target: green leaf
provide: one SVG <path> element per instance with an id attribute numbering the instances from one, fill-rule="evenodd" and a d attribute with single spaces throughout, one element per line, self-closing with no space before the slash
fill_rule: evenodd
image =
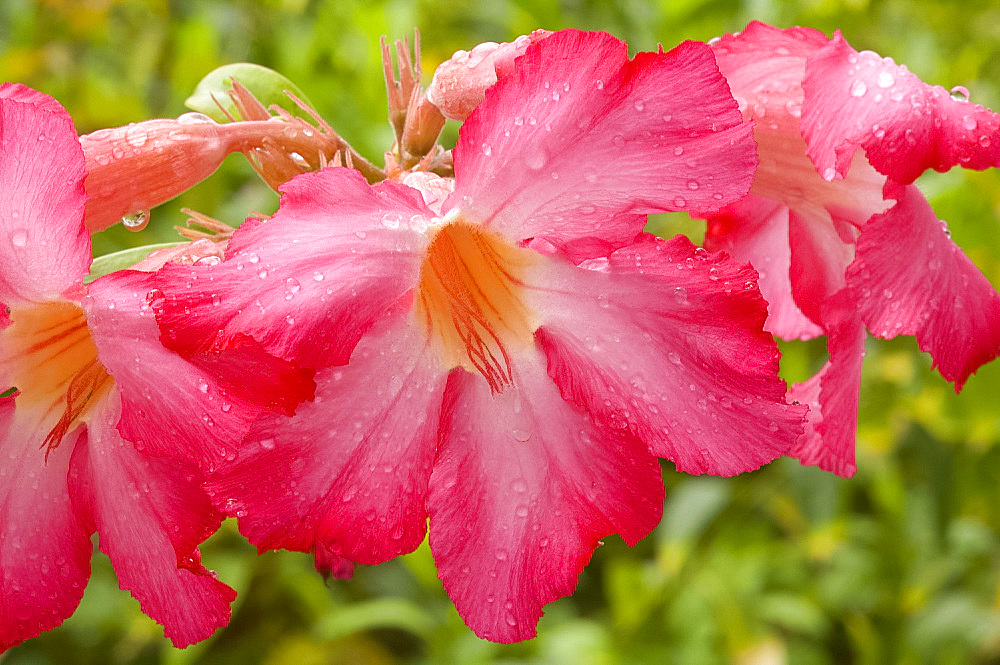
<path id="1" fill-rule="evenodd" d="M 152 252 L 159 249 L 172 247 L 182 244 L 182 242 L 170 242 L 131 248 L 98 257 L 92 262 L 90 272 L 84 279 L 84 283 L 88 284 L 98 278 L 116 271 L 129 268 L 145 258 Z"/>
<path id="2" fill-rule="evenodd" d="M 205 114 L 218 122 L 224 122 L 228 120 L 218 104 L 236 117 L 236 108 L 227 93 L 232 86 L 232 78 L 236 79 L 252 93 L 266 107 L 275 104 L 298 116 L 305 118 L 310 117 L 288 98 L 284 91 L 289 91 L 309 106 L 315 108 L 313 104 L 297 86 L 278 72 L 260 65 L 249 63 L 234 63 L 217 68 L 205 76 L 196 86 L 192 95 L 185 100 L 185 105 L 192 110 Z"/>

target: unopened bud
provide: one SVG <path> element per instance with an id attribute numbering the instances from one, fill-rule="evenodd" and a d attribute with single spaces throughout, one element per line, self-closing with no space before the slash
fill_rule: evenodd
<path id="1" fill-rule="evenodd" d="M 446 118 L 462 121 L 484 100 L 486 89 L 513 70 L 514 60 L 525 52 L 530 45 L 552 35 L 551 31 L 539 29 L 508 43 L 483 42 L 469 51 L 458 51 L 447 61 L 438 66 L 434 73 L 432 81 L 427 91 L 427 99 L 439 108 Z"/>

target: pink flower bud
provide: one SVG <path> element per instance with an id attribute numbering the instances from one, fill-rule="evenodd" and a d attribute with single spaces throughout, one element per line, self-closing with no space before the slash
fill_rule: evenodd
<path id="1" fill-rule="evenodd" d="M 484 98 L 486 89 L 511 72 L 516 58 L 524 54 L 528 46 L 551 35 L 551 31 L 539 29 L 527 35 L 523 35 L 508 43 L 483 42 L 469 51 L 458 51 L 447 61 L 438 66 L 434 73 L 432 81 L 427 91 L 427 99 L 439 108 L 444 116 L 450 119 L 463 121 Z"/>

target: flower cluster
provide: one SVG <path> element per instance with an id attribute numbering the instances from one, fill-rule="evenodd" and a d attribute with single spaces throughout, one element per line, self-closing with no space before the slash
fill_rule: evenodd
<path id="1" fill-rule="evenodd" d="M 1000 167 L 1000 116 L 920 81 L 904 67 L 808 29 L 780 30 L 755 22 L 740 34 L 629 57 L 624 43 L 604 33 L 538 31 L 507 44 L 482 44 L 441 64 L 426 92 L 404 42 L 383 50 L 394 142 L 382 169 L 364 160 L 299 97 L 290 96 L 300 114 L 265 106 L 234 80 L 222 123 L 199 113 L 77 136 L 71 118 L 53 98 L 13 83 L 0 91 L 0 650 L 58 625 L 74 611 L 86 583 L 94 531 L 119 578 L 177 647 L 204 639 L 228 621 L 234 592 L 201 564 L 198 547 L 229 515 L 257 548 L 310 552 L 320 572 L 348 578 L 355 564 L 380 564 L 429 542 L 445 590 L 470 628 L 484 639 L 507 642 L 532 638 L 544 605 L 571 592 L 600 539 L 615 533 L 633 545 L 658 525 L 665 497 L 658 457 L 689 473 L 732 476 L 789 454 L 844 476 L 854 473 L 854 435 L 865 328 L 882 337 L 911 334 L 957 390 L 979 366 L 1000 355 L 1000 296 L 952 241 L 912 181 L 926 169 Z M 209 176 L 230 152 L 242 152 L 281 197 L 277 214 L 251 217 L 235 231 L 196 212 L 188 244 L 156 253 L 129 268 L 91 279 L 90 234 L 120 219 L 138 229 L 150 209 Z M 788 387 L 778 374 L 780 356 L 772 334 L 791 340 L 826 335 L 831 360 L 809 381 Z M 643 233 L 648 214 L 681 211 L 708 222 L 705 248 Z M 448 151 L 437 142 L 445 117 L 462 122 L 457 145 Z"/>

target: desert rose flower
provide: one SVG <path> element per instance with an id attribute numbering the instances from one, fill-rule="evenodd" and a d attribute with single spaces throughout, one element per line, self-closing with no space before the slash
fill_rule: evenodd
<path id="1" fill-rule="evenodd" d="M 838 34 L 832 39 L 807 27 L 780 30 L 755 21 L 739 34 L 722 37 L 711 46 L 745 117 L 754 119 L 760 164 L 748 197 L 708 217 L 707 247 L 751 262 L 760 274 L 760 288 L 770 307 L 766 329 L 785 339 L 808 339 L 825 333 L 830 359 L 815 377 L 791 389 L 790 398 L 812 405 L 806 433 L 792 453 L 803 461 L 848 477 L 855 472 L 855 431 L 865 328 L 882 338 L 913 334 L 921 349 L 930 353 L 939 372 L 959 390 L 971 373 L 1000 353 L 1000 296 L 952 240 L 918 189 L 909 182 L 928 166 L 941 170 L 956 164 L 978 168 L 996 165 L 998 114 L 949 95 L 943 88 L 923 83 L 903 67 L 869 52 L 857 53 Z"/>
<path id="2" fill-rule="evenodd" d="M 250 335 L 278 356 L 317 368 L 317 397 L 291 417 L 259 417 L 234 467 L 215 476 L 206 487 L 256 546 L 328 553 L 369 565 L 416 549 L 428 530 L 441 581 L 466 622 L 482 637 L 503 642 L 530 638 L 545 604 L 569 593 L 601 537 L 617 532 L 632 545 L 658 524 L 664 492 L 657 457 L 665 457 L 687 472 L 732 475 L 759 467 L 787 450 L 800 434 L 804 408 L 785 403 L 774 342 L 761 328 L 766 312 L 750 267 L 696 248 L 683 237 L 666 242 L 640 233 L 648 212 L 725 205 L 746 193 L 755 164 L 753 142 L 706 45 L 688 42 L 667 53 L 641 53 L 629 61 L 625 44 L 604 33 L 564 31 L 531 46 L 465 122 L 455 150 L 454 193 L 451 181 L 411 178 L 421 191 L 389 180 L 371 187 L 354 171 L 338 168 L 300 176 L 285 184 L 279 210 L 271 220 L 238 229 L 222 264 L 198 269 L 167 266 L 159 273 L 164 297 L 153 302 L 168 345 L 186 354 L 225 348 L 234 335 Z"/>
<path id="3" fill-rule="evenodd" d="M 84 159 L 71 118 L 52 98 L 22 86 L 5 84 L 0 87 L 0 390 L 0 513 L 0 651 L 60 624 L 78 605 L 90 572 L 91 534 L 96 531 L 123 588 L 128 589 L 178 647 L 203 639 L 228 621 L 234 593 L 201 564 L 197 546 L 218 528 L 222 516 L 201 488 L 202 469 L 225 463 L 226 449 L 240 439 L 261 408 L 243 386 L 246 376 L 223 356 L 182 359 L 159 345 L 157 325 L 144 299 L 151 286 L 148 275 L 137 272 L 114 273 L 83 286 L 91 262 L 90 237 L 84 225 Z M 261 362 L 254 369 L 267 383 L 287 385 L 296 376 L 282 364 Z"/>

